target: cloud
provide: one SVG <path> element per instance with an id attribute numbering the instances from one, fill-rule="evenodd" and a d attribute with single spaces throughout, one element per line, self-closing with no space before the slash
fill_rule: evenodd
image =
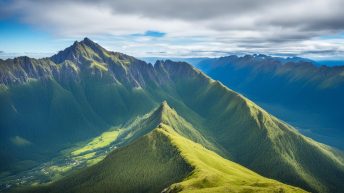
<path id="1" fill-rule="evenodd" d="M 310 54 L 305 50 L 331 50 L 337 55 L 344 47 L 333 41 L 323 40 L 319 37 L 342 33 L 344 29 L 344 10 L 344 0 L 286 0 L 282 1 L 270 0 L 172 0 L 114 0 L 61 0 L 57 1 L 37 0 L 14 0 L 12 1 L 3 1 L 0 10 L 0 17 L 15 16 L 23 22 L 49 32 L 60 38 L 78 38 L 84 36 L 96 37 L 110 48 L 120 49 L 137 54 L 151 53 L 178 54 L 196 53 L 191 50 L 220 50 L 224 53 L 236 51 L 241 52 L 264 52 L 269 53 L 274 51 L 286 54 Z M 116 46 L 101 37 L 116 37 Z M 135 38 L 129 34 L 136 34 Z M 183 51 L 171 49 L 182 49 Z M 320 55 L 326 52 L 319 52 Z"/>
<path id="2" fill-rule="evenodd" d="M 36 58 L 40 58 L 52 56 L 55 53 L 44 53 L 28 52 L 10 52 L 0 51 L 0 59 L 5 59 L 18 57 L 23 56 L 27 56 Z"/>
<path id="3" fill-rule="evenodd" d="M 344 13 L 341 8 L 344 7 L 344 1 L 340 0 L 287 0 L 283 1 L 269 0 L 234 0 L 229 1 L 225 0 L 176 0 L 172 1 L 168 0 L 133 0 L 129 1 L 125 0 L 77 0 L 73 1 L 61 0 L 57 1 L 35 0 L 15 0 L 3 7 L 1 11 L 6 13 L 11 12 L 20 17 L 25 22 L 49 29 L 52 28 L 57 34 L 78 34 L 85 29 L 89 29 L 90 33 L 112 33 L 116 34 L 129 31 L 140 31 L 144 32 L 151 29 L 162 31 L 173 32 L 177 35 L 181 30 L 195 34 L 200 29 L 217 32 L 238 31 L 256 31 L 263 35 L 268 34 L 272 34 L 284 36 L 284 31 L 288 31 L 289 36 L 311 37 L 315 34 L 317 34 L 339 31 L 344 29 Z"/>

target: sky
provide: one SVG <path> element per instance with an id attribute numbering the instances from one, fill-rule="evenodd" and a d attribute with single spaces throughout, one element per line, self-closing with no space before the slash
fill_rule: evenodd
<path id="1" fill-rule="evenodd" d="M 0 0 L 0 58 L 6 59 L 22 55 L 39 58 L 51 55 L 71 45 L 74 41 L 88 37 L 102 46 L 109 50 L 122 52 L 138 57 L 215 57 L 233 54 L 250 54 L 259 53 L 280 56 L 298 56 L 310 58 L 316 60 L 344 60 L 344 0 L 196 0 L 54 0 Z"/>

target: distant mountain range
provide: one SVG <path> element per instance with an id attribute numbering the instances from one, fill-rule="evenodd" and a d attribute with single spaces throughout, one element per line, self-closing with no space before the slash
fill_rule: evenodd
<path id="1" fill-rule="evenodd" d="M 320 65 L 321 67 L 321 65 L 330 66 L 344 66 L 344 60 L 318 60 L 320 61 L 316 61 L 316 64 Z"/>
<path id="2" fill-rule="evenodd" d="M 295 126 L 305 134 L 323 142 L 344 150 L 344 144 L 343 140 L 344 134 L 344 122 L 343 118 L 344 112 L 344 66 L 334 66 L 336 67 L 322 66 L 317 62 L 302 58 L 285 58 L 273 57 L 265 55 L 254 55 L 238 56 L 232 55 L 232 56 L 217 58 L 203 60 L 194 64 L 212 78 L 220 81 L 227 86 L 243 94 L 259 104 L 280 118 Z"/>
<path id="3" fill-rule="evenodd" d="M 307 191 L 318 192 L 341 192 L 344 188 L 344 156 L 341 152 L 304 136 L 291 126 L 279 120 L 248 99 L 207 76 L 186 62 L 158 61 L 153 65 L 124 54 L 108 51 L 92 41 L 86 38 L 49 58 L 37 59 L 22 57 L 0 61 L 0 146 L 0 175 L 3 191 L 34 192 L 180 192 L 184 191 L 223 192 L 304 192 L 299 187 Z M 42 181 L 35 176 L 49 177 L 55 182 L 45 185 L 36 185 Z M 36 187 L 23 187 L 34 183 Z M 28 175 L 20 174 L 29 170 Z M 38 167 L 38 174 L 33 172 Z"/>

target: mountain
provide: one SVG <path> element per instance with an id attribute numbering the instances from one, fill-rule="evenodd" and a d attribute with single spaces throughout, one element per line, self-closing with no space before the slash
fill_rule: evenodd
<path id="1" fill-rule="evenodd" d="M 316 62 L 320 65 L 331 66 L 344 66 L 344 60 L 320 60 Z"/>
<path id="2" fill-rule="evenodd" d="M 67 149 L 86 140 L 93 141 L 113 127 L 119 128 L 117 147 L 128 147 L 147 134 L 159 123 L 172 126 L 178 135 L 200 144 L 223 157 L 267 177 L 314 192 L 339 192 L 343 189 L 344 171 L 343 154 L 326 145 L 317 142 L 300 134 L 297 130 L 273 116 L 246 98 L 207 76 L 199 70 L 184 62 L 158 61 L 153 65 L 120 53 L 108 51 L 87 38 L 82 41 L 76 42 L 70 47 L 49 58 L 40 59 L 20 58 L 6 60 L 0 62 L 1 76 L 0 107 L 1 115 L 0 119 L 1 171 L 0 176 L 4 179 L 44 163 L 59 155 Z M 167 111 L 168 116 L 159 118 L 145 114 L 158 106 L 162 101 L 166 101 L 175 111 Z M 182 119 L 176 117 L 177 111 Z M 27 176 L 23 179 L 27 181 Z"/>
<path id="3" fill-rule="evenodd" d="M 23 192 L 33 192 L 37 193 L 42 192 L 80 192 L 85 193 L 90 192 L 147 192 L 151 193 L 158 192 L 238 192 L 246 191 L 263 192 L 305 192 L 303 190 L 280 183 L 274 180 L 265 178 L 239 165 L 225 159 L 201 145 L 180 135 L 181 131 L 176 122 L 185 120 L 181 117 L 164 102 L 161 106 L 152 112 L 147 114 L 146 120 L 158 120 L 152 128 L 152 122 L 146 121 L 139 125 L 135 123 L 135 130 L 141 130 L 149 132 L 139 137 L 127 146 L 113 151 L 101 162 L 91 167 L 79 172 L 73 174 L 66 178 L 47 186 L 24 189 Z"/>
<path id="4" fill-rule="evenodd" d="M 148 63 L 154 64 L 157 60 L 170 60 L 180 62 L 186 62 L 193 65 L 196 65 L 202 61 L 210 58 L 202 57 L 185 58 L 171 57 L 141 57 L 143 58 L 138 58 Z"/>
<path id="5" fill-rule="evenodd" d="M 328 67 L 330 66 L 321 66 L 316 62 L 301 58 L 281 58 L 262 55 L 248 55 L 240 57 L 234 55 L 225 57 L 204 60 L 195 65 L 203 70 L 206 74 L 215 79 L 220 81 L 227 86 L 243 94 L 259 104 L 278 117 L 295 126 L 305 134 L 320 141 L 338 148 L 343 149 L 344 145 L 343 139 L 344 135 L 342 114 L 344 114 L 344 104 L 343 100 L 344 94 L 344 66 Z"/>
<path id="6" fill-rule="evenodd" d="M 124 144 L 129 144 L 133 141 L 142 136 L 148 133 L 155 128 L 160 124 L 165 124 L 170 126 L 179 134 L 191 140 L 217 152 L 221 152 L 221 150 L 216 147 L 216 145 L 206 139 L 200 131 L 194 128 L 192 124 L 188 122 L 183 118 L 179 116 L 175 110 L 169 107 L 165 100 L 157 109 L 141 117 L 135 119 L 132 123 L 128 124 L 118 137 L 122 140 Z"/>

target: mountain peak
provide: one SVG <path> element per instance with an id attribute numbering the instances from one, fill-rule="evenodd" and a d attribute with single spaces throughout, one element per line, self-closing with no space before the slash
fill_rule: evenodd
<path id="1" fill-rule="evenodd" d="M 69 47 L 59 52 L 51 57 L 52 60 L 56 63 L 61 63 L 65 61 L 65 60 L 69 60 L 74 61 L 78 63 L 83 62 L 85 58 L 88 59 L 99 61 L 101 60 L 102 56 L 106 55 L 105 52 L 107 52 L 106 49 L 105 49 L 98 44 L 86 37 L 81 41 L 76 41 Z"/>
<path id="2" fill-rule="evenodd" d="M 160 109 L 162 111 L 169 111 L 173 109 L 168 105 L 168 104 L 166 100 L 165 100 L 159 105 L 161 106 L 157 109 Z"/>
<path id="3" fill-rule="evenodd" d="M 95 42 L 93 41 L 87 37 L 86 37 L 81 41 L 88 42 Z"/>
<path id="4" fill-rule="evenodd" d="M 86 37 L 81 41 L 78 43 L 83 44 L 88 46 L 91 47 L 95 46 L 100 47 L 101 47 L 101 46 L 87 37 Z"/>
<path id="5" fill-rule="evenodd" d="M 73 44 L 65 49 L 65 50 L 68 49 L 76 49 L 80 46 L 97 46 L 101 47 L 101 46 L 87 37 L 86 36 L 83 40 L 79 41 L 75 40 Z"/>
<path id="6" fill-rule="evenodd" d="M 163 101 L 160 105 L 156 110 L 154 114 L 159 118 L 160 123 L 168 124 L 172 124 L 171 123 L 170 119 L 174 119 L 176 118 L 180 119 L 181 118 L 174 109 L 169 106 L 167 102 L 168 101 Z"/>
<path id="7" fill-rule="evenodd" d="M 189 139 L 201 144 L 205 147 L 214 151 L 223 153 L 213 144 L 206 139 L 201 132 L 194 128 L 192 124 L 187 121 L 172 108 L 168 105 L 167 101 L 163 101 L 159 106 L 150 112 L 143 116 L 137 118 L 134 122 L 129 124 L 130 125 L 125 126 L 126 130 L 121 134 L 120 138 L 127 139 L 127 144 L 150 132 L 158 128 L 164 127 L 164 125 L 181 135 Z"/>

